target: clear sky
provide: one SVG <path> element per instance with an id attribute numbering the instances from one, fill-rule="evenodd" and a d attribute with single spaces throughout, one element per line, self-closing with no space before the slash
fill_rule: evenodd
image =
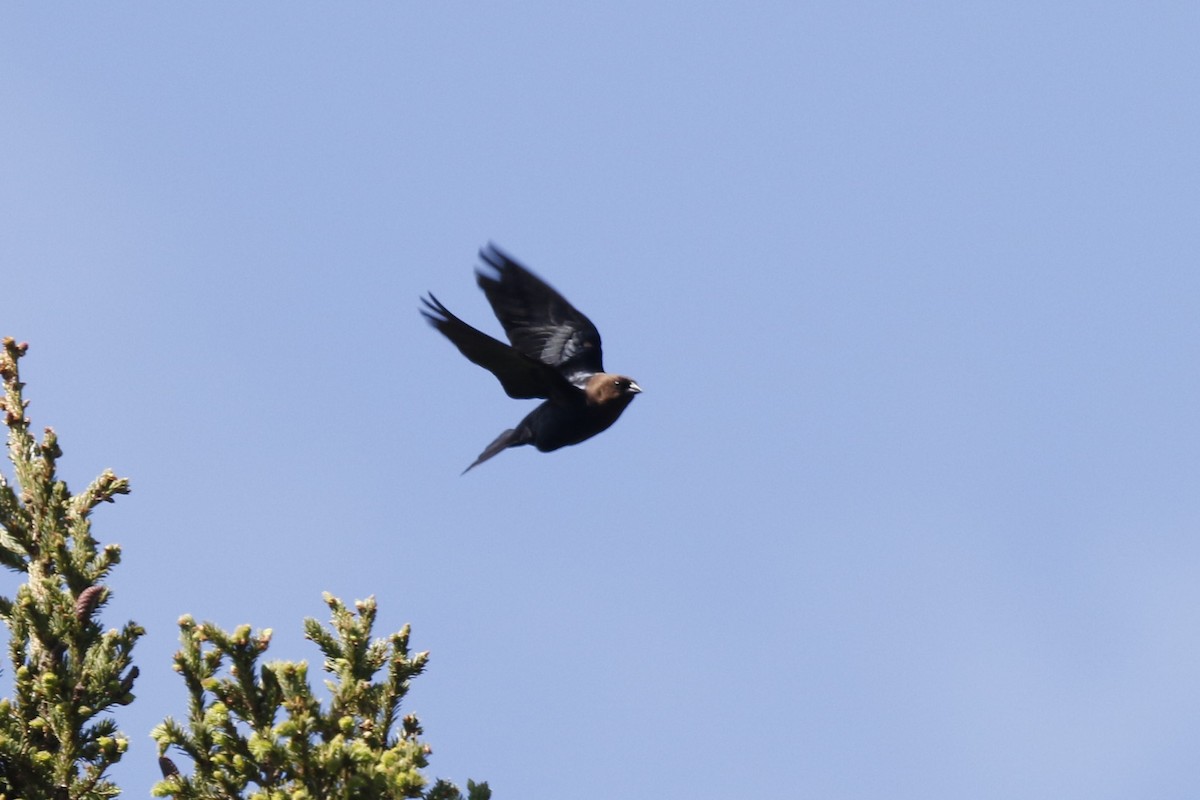
<path id="1" fill-rule="evenodd" d="M 59 430 L 65 477 L 79 490 L 105 466 L 133 480 L 134 494 L 97 512 L 96 535 L 125 547 L 105 621 L 143 623 L 137 701 L 117 717 L 135 745 L 115 776 L 137 798 L 158 778 L 149 728 L 185 708 L 185 688 L 170 667 L 180 614 L 276 629 L 274 657 L 319 660 L 300 618 L 326 615 L 320 592 L 380 599 L 381 635 L 411 621 L 415 646 L 433 653 L 409 700 L 434 749 L 430 775 L 489 780 L 499 798 L 1160 799 L 1200 797 L 1200 7 L 1193 3 L 634 3 L 89 4 L 0 5 L 0 333 L 31 342 L 24 368 L 34 424 Z M 459 478 L 484 445 L 527 412 L 418 317 L 417 297 L 429 289 L 469 323 L 500 333 L 472 274 L 477 248 L 491 239 L 528 264 L 594 320 L 604 336 L 606 367 L 635 377 L 645 390 L 610 432 L 552 455 L 514 449 Z"/>

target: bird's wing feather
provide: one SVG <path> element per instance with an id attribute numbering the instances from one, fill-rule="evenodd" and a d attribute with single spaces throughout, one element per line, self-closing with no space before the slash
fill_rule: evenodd
<path id="1" fill-rule="evenodd" d="M 578 392 L 562 375 L 550 366 L 527 356 L 506 344 L 474 328 L 454 315 L 431 293 L 428 298 L 421 298 L 425 306 L 421 311 L 430 324 L 450 340 L 469 360 L 493 373 L 509 396 L 517 399 L 561 397 L 566 393 Z"/>
<path id="2" fill-rule="evenodd" d="M 479 271 L 477 278 L 514 348 L 530 358 L 553 367 L 573 383 L 580 383 L 589 375 L 603 371 L 601 338 L 593 323 L 550 286 L 490 243 L 480 253 L 482 260 L 495 271 L 494 275 Z"/>

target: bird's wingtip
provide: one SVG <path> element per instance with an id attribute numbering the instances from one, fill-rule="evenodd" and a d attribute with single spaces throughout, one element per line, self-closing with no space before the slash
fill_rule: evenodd
<path id="1" fill-rule="evenodd" d="M 431 325 L 435 325 L 446 320 L 449 313 L 442 303 L 431 292 L 426 296 L 421 296 L 420 299 L 422 306 L 418 310 Z"/>
<path id="2" fill-rule="evenodd" d="M 505 264 L 511 260 L 494 242 L 489 240 L 487 244 L 479 250 L 479 256 L 484 265 L 476 268 L 476 273 L 480 281 L 496 282 L 500 280 Z"/>

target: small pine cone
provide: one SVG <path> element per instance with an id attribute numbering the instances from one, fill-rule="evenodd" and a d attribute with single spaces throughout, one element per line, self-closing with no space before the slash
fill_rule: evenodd
<path id="1" fill-rule="evenodd" d="M 74 611 L 76 619 L 81 623 L 85 623 L 90 621 L 92 615 L 100 601 L 102 593 L 105 591 L 105 587 L 98 585 L 93 585 L 84 590 L 77 598 L 75 604 Z"/>

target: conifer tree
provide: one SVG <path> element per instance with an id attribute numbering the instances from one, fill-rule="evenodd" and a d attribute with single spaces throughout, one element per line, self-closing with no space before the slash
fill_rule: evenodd
<path id="1" fill-rule="evenodd" d="M 330 698 L 325 704 L 312 692 L 306 662 L 262 661 L 272 634 L 242 625 L 230 633 L 186 615 L 180 619 L 181 645 L 174 663 L 188 694 L 188 716 L 182 724 L 169 717 L 153 731 L 163 777 L 152 793 L 182 800 L 390 800 L 402 798 L 433 800 L 489 800 L 488 784 L 468 782 L 465 796 L 451 783 L 439 780 L 430 785 L 422 773 L 431 752 L 416 716 L 399 714 L 411 680 L 423 671 L 429 654 L 409 652 L 409 626 L 384 639 L 372 639 L 377 607 L 373 598 L 357 602 L 353 610 L 326 593 L 332 627 L 306 619 L 305 634 L 322 651 Z M 18 364 L 27 346 L 5 338 L 0 356 L 4 395 L 0 405 L 6 427 L 13 481 L 0 472 L 0 564 L 26 577 L 12 598 L 0 595 L 0 618 L 8 628 L 13 697 L 0 699 L 0 800 L 98 800 L 120 794 L 106 772 L 127 751 L 128 739 L 118 731 L 112 712 L 134 700 L 132 690 L 139 671 L 132 663 L 132 649 L 144 630 L 131 620 L 118 629 L 103 630 L 98 616 L 111 595 L 107 582 L 122 553 L 117 544 L 101 545 L 91 534 L 90 512 L 129 490 L 129 482 L 106 470 L 77 496 L 55 474 L 61 452 L 54 431 L 47 427 L 40 442 L 31 434 Z M 190 775 L 180 771 L 167 752 L 178 752 L 190 758 Z"/>
<path id="2" fill-rule="evenodd" d="M 153 732 L 163 754 L 171 746 L 188 755 L 195 766 L 191 777 L 182 775 L 166 755 L 159 758 L 165 779 L 154 788 L 154 795 L 190 800 L 225 798 L 260 798 L 264 800 L 349 800 L 357 798 L 463 800 L 463 796 L 451 783 L 439 781 L 429 788 L 420 770 L 426 766 L 430 748 L 419 740 L 422 730 L 415 715 L 397 716 L 411 679 L 423 671 L 429 653 L 409 654 L 409 626 L 385 639 L 371 639 L 377 604 L 371 599 L 357 602 L 354 611 L 326 592 L 325 601 L 332 613 L 332 631 L 311 618 L 304 621 L 306 636 L 322 650 L 331 698 L 326 708 L 314 695 L 305 662 L 280 661 L 259 663 L 271 640 L 270 629 L 254 633 L 245 625 L 229 633 L 186 616 L 180 620 L 182 646 L 175 656 L 175 669 L 182 675 L 190 696 L 187 727 L 169 718 Z M 468 782 L 467 800 L 489 800 L 487 785 Z"/>
<path id="3" fill-rule="evenodd" d="M 106 470 L 81 493 L 73 495 L 56 473 L 56 460 L 62 455 L 54 431 L 47 427 L 40 443 L 31 432 L 17 364 L 27 347 L 6 337 L 0 353 L 0 376 L 4 384 L 2 412 L 8 432 L 8 454 L 16 483 L 0 474 L 0 564 L 27 577 L 12 598 L 0 595 L 0 617 L 9 630 L 8 659 L 12 672 L 14 697 L 0 699 L 0 798 L 47 798 L 75 800 L 114 797 L 119 791 L 105 776 L 109 767 L 118 762 L 129 744 L 108 712 L 133 700 L 132 690 L 139 670 L 130 660 L 134 644 L 145 631 L 131 620 L 118 629 L 103 630 L 97 615 L 111 595 L 104 582 L 121 558 L 118 545 L 101 546 L 91 535 L 90 513 L 99 505 L 129 491 L 128 482 Z"/>

